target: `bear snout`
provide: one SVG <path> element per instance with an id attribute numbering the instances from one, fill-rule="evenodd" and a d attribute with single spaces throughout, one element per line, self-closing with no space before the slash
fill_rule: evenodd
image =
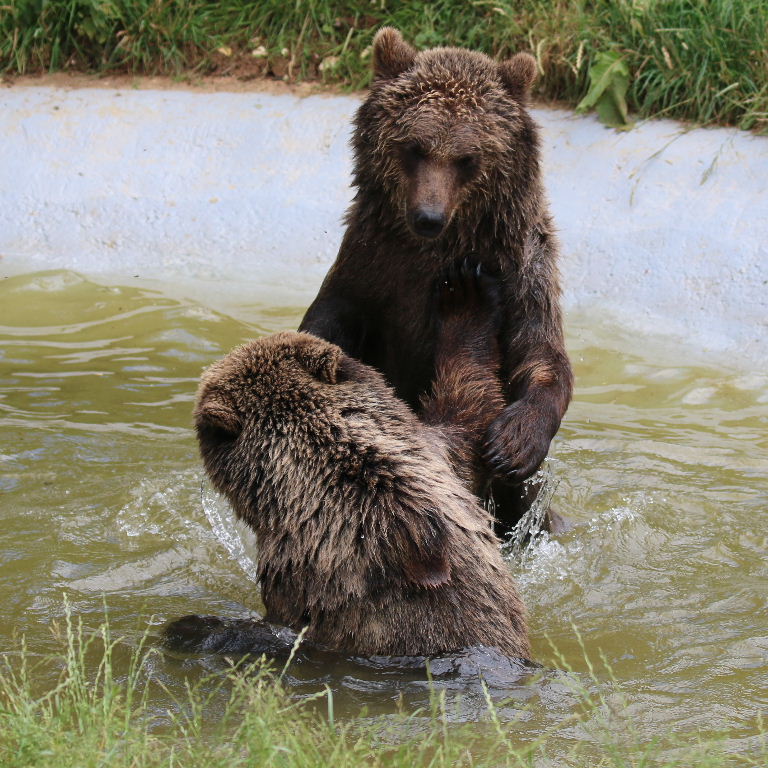
<path id="1" fill-rule="evenodd" d="M 440 236 L 445 228 L 447 221 L 447 217 L 444 211 L 431 207 L 423 207 L 410 211 L 408 217 L 408 223 L 411 229 L 416 235 L 429 239 L 434 239 Z"/>

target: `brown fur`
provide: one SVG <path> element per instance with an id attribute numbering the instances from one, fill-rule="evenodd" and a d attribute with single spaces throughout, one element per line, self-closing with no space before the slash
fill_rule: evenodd
<path id="1" fill-rule="evenodd" d="M 505 408 L 504 394 L 500 378 L 500 352 L 496 333 L 501 311 L 498 281 L 483 273 L 477 265 L 466 259 L 460 264 L 452 265 L 443 276 L 438 293 L 438 333 L 436 349 L 436 376 L 429 395 L 422 398 L 421 413 L 423 422 L 442 430 L 454 471 L 477 496 L 483 496 L 490 476 L 482 463 L 482 449 L 487 428 Z"/>
<path id="2" fill-rule="evenodd" d="M 520 483 L 534 473 L 544 459 L 569 402 L 572 388 L 571 368 L 564 347 L 557 266 L 558 248 L 541 180 L 538 130 L 526 108 L 527 94 L 536 75 L 536 62 L 525 53 L 498 64 L 481 53 L 445 47 L 416 53 L 393 28 L 381 29 L 374 41 L 374 82 L 356 117 L 354 138 L 356 196 L 347 216 L 347 229 L 337 259 L 299 327 L 339 345 L 347 354 L 379 369 L 409 406 L 418 409 L 437 372 L 437 326 L 429 300 L 430 286 L 447 265 L 467 256 L 500 273 L 503 287 L 503 310 L 499 338 L 505 407 L 488 427 L 481 442 L 486 472 L 494 472 L 497 513 L 507 527 L 514 525 L 530 500 L 521 500 Z"/>
<path id="3" fill-rule="evenodd" d="M 203 373 L 194 415 L 203 461 L 214 486 L 228 497 L 236 512 L 258 535 L 260 582 L 268 620 L 299 630 L 308 625 L 307 640 L 335 650 L 357 655 L 433 655 L 475 645 L 495 646 L 508 656 L 531 657 L 524 610 L 508 568 L 501 557 L 490 518 L 457 475 L 476 452 L 476 438 L 503 403 L 499 381 L 487 372 L 496 368 L 493 337 L 479 312 L 465 313 L 481 290 L 465 268 L 460 278 L 445 285 L 440 298 L 439 375 L 423 408 L 430 424 L 425 424 L 394 394 L 379 372 L 345 355 L 339 347 L 306 333 L 282 333 L 241 346 Z M 468 412 L 479 421 L 479 433 L 468 428 Z"/>

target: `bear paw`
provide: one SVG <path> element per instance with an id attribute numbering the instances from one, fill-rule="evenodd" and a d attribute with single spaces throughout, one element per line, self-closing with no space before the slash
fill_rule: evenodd
<path id="1" fill-rule="evenodd" d="M 521 400 L 507 407 L 488 428 L 484 457 L 496 477 L 511 484 L 519 484 L 534 474 L 547 456 L 551 440 L 557 428 L 547 413 L 543 413 L 534 404 Z"/>
<path id="2" fill-rule="evenodd" d="M 502 298 L 500 281 L 484 265 L 470 257 L 466 257 L 450 265 L 438 281 L 438 314 L 442 320 L 458 315 L 485 323 L 491 320 L 498 330 Z"/>

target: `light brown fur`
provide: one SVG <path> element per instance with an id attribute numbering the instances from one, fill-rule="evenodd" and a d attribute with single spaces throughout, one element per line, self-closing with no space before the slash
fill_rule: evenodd
<path id="1" fill-rule="evenodd" d="M 434 655 L 474 645 L 494 646 L 510 657 L 531 657 L 524 608 L 492 530 L 492 520 L 459 476 L 477 448 L 476 441 L 503 402 L 500 382 L 487 374 L 495 354 L 486 319 L 474 324 L 484 343 L 457 343 L 456 328 L 466 329 L 465 294 L 449 287 L 442 298 L 442 347 L 450 352 L 424 405 L 426 425 L 396 396 L 377 371 L 345 355 L 338 347 L 306 333 L 282 333 L 241 346 L 204 372 L 199 389 L 195 417 L 203 462 L 214 486 L 228 497 L 236 512 L 258 535 L 260 583 L 268 620 L 299 630 L 307 625 L 307 640 L 341 652 L 362 655 Z"/>

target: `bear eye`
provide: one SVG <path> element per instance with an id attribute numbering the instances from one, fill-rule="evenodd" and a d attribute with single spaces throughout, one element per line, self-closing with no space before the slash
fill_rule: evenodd
<path id="1" fill-rule="evenodd" d="M 455 161 L 458 169 L 464 176 L 471 177 L 475 175 L 479 169 L 479 159 L 477 155 L 468 154 L 460 157 Z"/>
<path id="2" fill-rule="evenodd" d="M 403 160 L 406 165 L 414 165 L 428 156 L 428 152 L 424 146 L 415 141 L 411 141 L 404 144 L 401 149 Z"/>

